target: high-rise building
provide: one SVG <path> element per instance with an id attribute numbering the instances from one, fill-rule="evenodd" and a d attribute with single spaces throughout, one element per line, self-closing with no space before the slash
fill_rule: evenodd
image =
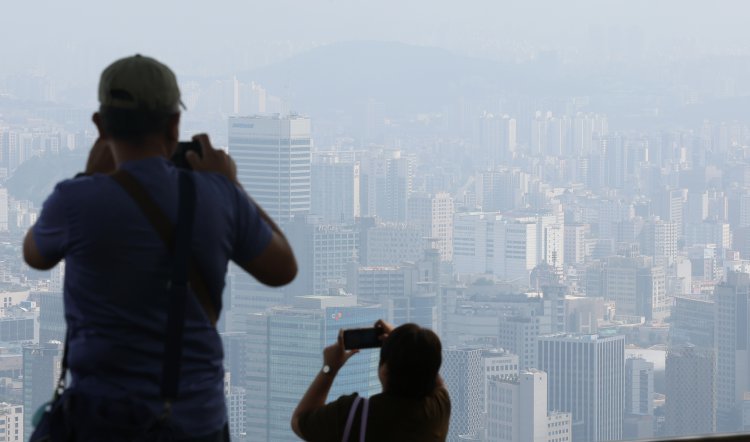
<path id="1" fill-rule="evenodd" d="M 623 429 L 623 436 L 627 439 L 641 439 L 653 437 L 654 415 L 653 407 L 654 389 L 654 364 L 639 357 L 631 357 L 626 360 L 625 367 L 625 403 Z"/>
<path id="2" fill-rule="evenodd" d="M 453 218 L 455 211 L 454 201 L 450 194 L 445 192 L 441 192 L 434 195 L 431 202 L 431 229 L 430 236 L 436 240 L 435 244 L 439 252 L 442 261 L 451 261 L 453 249 Z"/>
<path id="3" fill-rule="evenodd" d="M 736 431 L 741 425 L 740 416 L 741 402 L 745 391 L 750 391 L 750 379 L 748 375 L 750 371 L 750 353 L 748 346 L 750 339 L 750 330 L 748 326 L 750 318 L 750 275 L 744 273 L 728 272 L 726 282 L 716 287 L 714 292 L 716 307 L 716 328 L 717 374 L 716 378 L 717 396 L 717 427 L 719 431 Z"/>
<path id="4" fill-rule="evenodd" d="M 357 246 L 356 233 L 353 227 L 339 224 L 322 224 L 319 218 L 311 216 L 297 216 L 293 222 L 282 224 L 283 228 L 292 247 L 295 251 L 296 257 L 299 264 L 299 271 L 297 277 L 285 290 L 295 296 L 316 295 L 327 294 L 331 288 L 344 287 L 349 264 L 357 259 Z"/>
<path id="5" fill-rule="evenodd" d="M 443 361 L 441 369 L 441 373 L 451 398 L 451 411 L 448 440 L 458 440 L 460 436 L 478 437 L 482 427 L 482 415 L 484 411 L 483 395 L 484 383 L 484 365 L 481 349 L 469 348 L 449 348 L 443 350 Z"/>
<path id="6" fill-rule="evenodd" d="M 564 224 L 564 262 L 569 265 L 583 264 L 585 257 L 585 244 L 587 225 L 580 223 Z"/>
<path id="7" fill-rule="evenodd" d="M 548 373 L 549 390 L 548 409 L 571 412 L 573 423 L 573 442 L 592 442 L 622 439 L 622 431 L 624 396 L 624 336 L 579 335 L 559 334 L 539 338 L 538 368 Z"/>
<path id="8" fill-rule="evenodd" d="M 666 436 L 683 436 L 701 434 L 709 434 L 716 431 L 716 409 L 717 405 L 715 383 L 717 379 L 714 352 L 710 349 L 701 349 L 694 347 L 685 346 L 670 349 L 667 355 L 665 376 L 666 380 L 666 414 L 665 418 Z"/>
<path id="9" fill-rule="evenodd" d="M 571 413 L 548 411 L 548 381 L 546 372 L 535 370 L 528 370 L 516 375 L 494 377 L 488 382 L 487 440 L 502 442 L 567 442 L 572 440 L 572 428 Z"/>
<path id="10" fill-rule="evenodd" d="M 670 342 L 673 344 L 691 344 L 697 347 L 708 348 L 713 348 L 715 344 L 715 304 L 713 300 L 687 297 L 675 297 L 671 313 Z"/>
<path id="11" fill-rule="evenodd" d="M 361 216 L 376 216 L 383 221 L 394 222 L 405 222 L 407 218 L 407 203 L 412 190 L 414 157 L 404 154 L 399 150 L 391 150 L 382 151 L 362 158 L 360 173 L 360 202 Z"/>
<path id="12" fill-rule="evenodd" d="M 248 337 L 254 360 L 249 367 L 249 381 L 246 385 L 247 402 L 245 427 L 252 440 L 271 440 L 276 441 L 297 440 L 289 426 L 289 420 L 294 408 L 322 366 L 321 354 L 324 348 L 336 341 L 340 328 L 371 327 L 374 322 L 384 316 L 384 311 L 376 306 L 368 307 L 358 306 L 356 296 L 307 296 L 295 298 L 295 307 L 277 307 L 264 314 L 253 315 L 249 318 Z M 377 371 L 379 358 L 378 351 L 365 350 L 349 360 L 338 374 L 329 396 L 333 398 L 354 392 L 367 396 L 378 393 L 381 389 Z"/>
<path id="13" fill-rule="evenodd" d="M 224 390 L 230 433 L 233 440 L 243 440 L 247 434 L 245 426 L 246 410 L 246 393 L 245 388 L 232 385 L 231 378 L 231 372 L 226 372 L 224 382 Z"/>
<path id="14" fill-rule="evenodd" d="M 238 180 L 247 192 L 277 222 L 289 221 L 296 215 L 309 213 L 311 203 L 311 139 L 310 118 L 292 114 L 287 116 L 277 116 L 230 117 L 229 122 L 229 151 L 236 163 Z"/>
<path id="15" fill-rule="evenodd" d="M 62 342 L 65 338 L 66 326 L 64 314 L 63 296 L 61 292 L 41 292 L 39 295 L 39 308 L 40 312 L 39 323 L 39 342 L 47 342 L 54 340 Z"/>
<path id="16" fill-rule="evenodd" d="M 408 223 L 420 226 L 423 237 L 431 237 L 440 252 L 441 260 L 448 261 L 452 260 L 453 238 L 453 218 L 455 211 L 453 198 L 447 192 L 441 192 L 434 195 L 423 193 L 413 193 L 409 199 L 408 214 Z"/>
<path id="17" fill-rule="evenodd" d="M 0 442 L 22 442 L 26 440 L 25 435 L 31 433 L 24 433 L 24 410 L 23 406 L 6 403 L 0 403 Z"/>
<path id="18" fill-rule="evenodd" d="M 311 182 L 311 213 L 322 217 L 323 221 L 327 223 L 343 223 L 348 224 L 353 223 L 355 218 L 360 216 L 360 206 L 359 202 L 360 192 L 360 164 L 354 161 L 353 156 L 348 156 L 332 152 L 320 152 L 312 155 Z"/>
<path id="19" fill-rule="evenodd" d="M 537 367 L 537 339 L 540 334 L 541 324 L 546 318 L 534 315 L 520 314 L 501 318 L 498 324 L 498 345 L 511 351 L 518 355 L 519 361 L 519 370 L 525 370 Z"/>
<path id="20" fill-rule="evenodd" d="M 61 342 L 53 342 L 23 347 L 23 410 L 36 410 L 43 404 L 50 400 L 58 379 L 61 367 L 62 347 Z M 32 413 L 24 413 L 23 434 L 31 434 L 32 428 Z"/>
<path id="21" fill-rule="evenodd" d="M 415 262 L 422 258 L 425 242 L 420 226 L 403 223 L 368 224 L 368 220 L 361 220 L 359 226 L 360 230 L 359 237 L 359 260 L 362 265 L 369 266 L 388 266 L 399 265 L 406 261 Z"/>
<path id="22" fill-rule="evenodd" d="M 664 221 L 657 218 L 649 221 L 644 226 L 641 236 L 641 252 L 645 255 L 654 257 L 654 265 L 667 266 L 673 262 L 677 255 L 677 247 L 678 229 L 675 223 Z"/>

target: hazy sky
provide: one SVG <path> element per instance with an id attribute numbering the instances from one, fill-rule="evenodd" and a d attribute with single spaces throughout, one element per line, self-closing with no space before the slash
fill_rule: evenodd
<path id="1" fill-rule="evenodd" d="M 112 3 L 92 0 L 51 0 L 17 1 L 2 4 L 3 24 L 0 28 L 0 76 L 39 69 L 62 84 L 86 84 L 94 82 L 102 68 L 111 61 L 124 55 L 140 52 L 161 58 L 183 75 L 225 75 L 266 64 L 321 44 L 351 40 L 385 40 L 445 47 L 453 51 L 482 56 L 504 51 L 564 48 L 585 51 L 592 38 L 592 28 L 621 30 L 626 39 L 633 31 L 641 34 L 645 47 L 672 47 L 674 42 L 712 51 L 743 50 L 750 37 L 750 30 L 745 22 L 750 6 L 743 0 L 708 1 L 684 0 L 655 1 L 651 0 L 607 1 L 603 0 L 527 1 L 508 2 L 495 0 L 457 1 L 414 0 L 226 1 L 197 2 L 144 0 Z"/>

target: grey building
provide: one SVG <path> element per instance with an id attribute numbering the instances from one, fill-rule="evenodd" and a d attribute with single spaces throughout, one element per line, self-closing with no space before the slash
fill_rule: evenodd
<path id="1" fill-rule="evenodd" d="M 24 434 L 30 435 L 33 429 L 32 418 L 35 411 L 43 404 L 50 400 L 58 379 L 61 367 L 62 346 L 60 342 L 54 341 L 48 343 L 23 347 L 23 404 L 24 410 L 33 410 L 24 414 Z"/>
<path id="2" fill-rule="evenodd" d="M 667 436 L 683 436 L 714 433 L 716 429 L 717 404 L 716 399 L 716 370 L 713 350 L 703 349 L 687 346 L 673 348 L 668 352 L 666 362 L 666 402 L 665 431 Z"/>
<path id="3" fill-rule="evenodd" d="M 625 343 L 624 336 L 618 335 L 613 336 L 561 334 L 539 337 L 538 368 L 548 373 L 549 392 L 548 405 L 550 410 L 571 412 L 573 423 L 573 440 L 577 442 L 592 442 L 621 439 L 624 401 L 624 351 Z"/>
<path id="4" fill-rule="evenodd" d="M 747 375 L 750 371 L 750 354 L 748 344 L 750 337 L 749 323 L 750 315 L 750 275 L 742 273 L 729 272 L 726 282 L 716 287 L 714 294 L 716 307 L 717 393 L 717 427 L 719 431 L 735 431 L 741 426 L 741 400 L 745 391 L 750 391 L 750 380 Z"/>
<path id="5" fill-rule="evenodd" d="M 478 437 L 482 426 L 482 417 L 484 410 L 483 392 L 485 384 L 485 373 L 484 360 L 482 354 L 484 350 L 473 348 L 449 348 L 443 350 L 443 363 L 441 369 L 441 374 L 451 397 L 451 412 L 449 430 L 447 441 L 458 440 L 460 436 L 469 437 Z"/>

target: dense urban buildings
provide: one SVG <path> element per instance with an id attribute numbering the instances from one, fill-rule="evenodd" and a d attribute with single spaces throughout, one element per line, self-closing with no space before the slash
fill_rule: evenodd
<path id="1" fill-rule="evenodd" d="M 444 347 L 442 372 L 453 403 L 449 441 L 596 442 L 750 430 L 750 118 L 748 114 L 750 51 L 744 47 L 746 6 L 697 6 L 671 0 L 601 9 L 593 0 L 582 0 L 589 8 L 571 8 L 549 1 L 543 7 L 484 3 L 475 8 L 420 3 L 418 18 L 401 3 L 383 0 L 388 5 L 350 17 L 334 4 L 254 9 L 241 6 L 204 15 L 210 25 L 176 39 L 144 37 L 147 47 L 130 44 L 131 29 L 116 48 L 90 42 L 96 26 L 119 27 L 118 22 L 62 14 L 51 21 L 19 1 L 3 17 L 0 77 L 0 440 L 21 440 L 29 436 L 31 414 L 51 396 L 65 338 L 64 262 L 50 272 L 34 272 L 20 260 L 23 235 L 36 220 L 53 185 L 80 172 L 98 135 L 91 121 L 95 73 L 108 61 L 130 52 L 161 49 L 177 73 L 186 110 L 181 115 L 180 140 L 204 132 L 236 161 L 239 185 L 277 221 L 294 248 L 299 267 L 297 279 L 285 288 L 265 287 L 233 264 L 228 272 L 218 328 L 224 342 L 227 405 L 233 441 L 296 440 L 289 427 L 290 413 L 321 365 L 321 350 L 334 341 L 338 328 L 367 327 L 381 317 L 397 325 L 414 322 L 437 331 Z M 380 392 L 377 349 L 355 355 L 337 378 L 329 399 L 355 392 L 367 396 Z M 26 41 L 55 38 L 30 48 Z"/>

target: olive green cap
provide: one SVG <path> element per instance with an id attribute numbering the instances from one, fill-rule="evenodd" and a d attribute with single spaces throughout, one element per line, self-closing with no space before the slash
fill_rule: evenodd
<path id="1" fill-rule="evenodd" d="M 99 101 L 102 106 L 124 109 L 174 113 L 179 112 L 180 107 L 184 107 L 175 75 L 169 67 L 152 58 L 137 54 L 133 56 L 120 59 L 111 64 L 102 72 L 99 85 Z"/>

